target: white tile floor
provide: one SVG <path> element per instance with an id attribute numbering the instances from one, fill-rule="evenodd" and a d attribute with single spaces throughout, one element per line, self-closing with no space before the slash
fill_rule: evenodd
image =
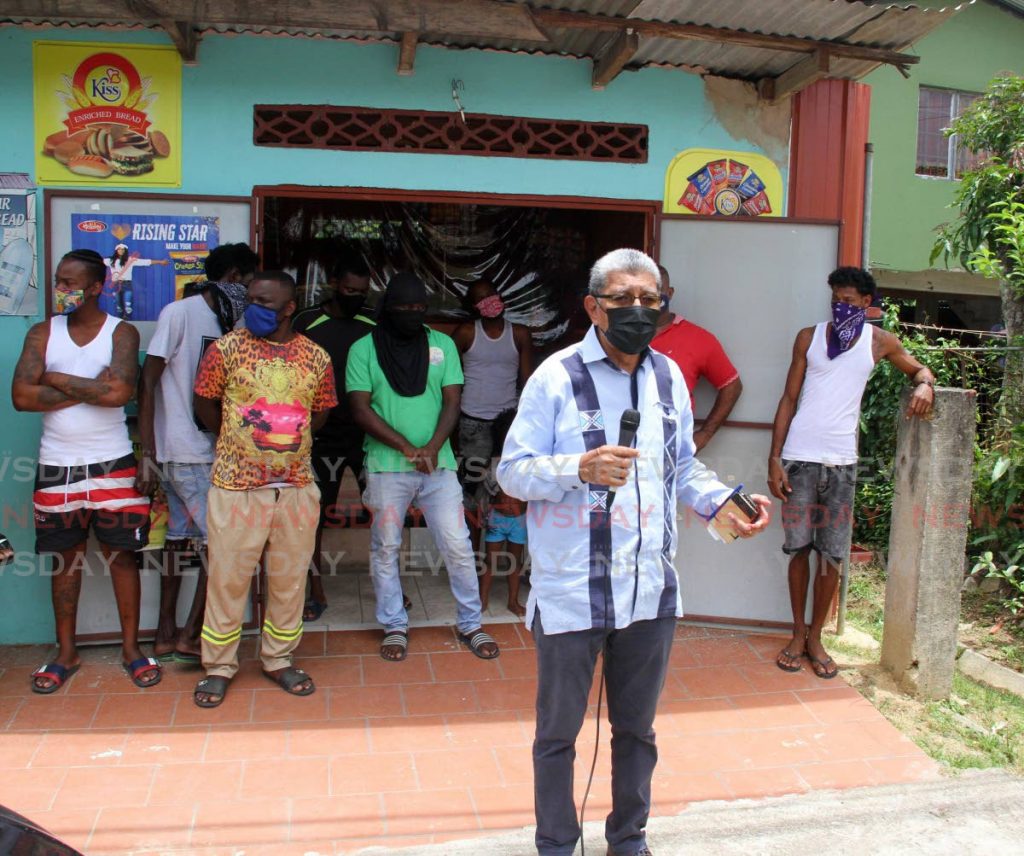
<path id="1" fill-rule="evenodd" d="M 324 553 L 336 558 L 333 569 L 328 561 L 324 567 L 324 585 L 329 606 L 318 621 L 305 623 L 305 630 L 333 630 L 376 629 L 380 627 L 375 618 L 375 599 L 367 568 L 368 533 L 327 530 L 324 541 Z M 455 603 L 450 591 L 446 572 L 425 530 L 407 530 L 406 541 L 410 548 L 408 552 L 418 566 L 407 566 L 402 573 L 403 590 L 413 603 L 409 615 L 411 627 L 455 625 Z M 505 580 L 497 577 L 492 586 L 489 609 L 484 612 L 484 623 L 510 623 L 522 620 L 506 609 L 507 592 Z M 520 602 L 525 605 L 529 590 L 528 582 L 524 580 L 520 589 Z"/>

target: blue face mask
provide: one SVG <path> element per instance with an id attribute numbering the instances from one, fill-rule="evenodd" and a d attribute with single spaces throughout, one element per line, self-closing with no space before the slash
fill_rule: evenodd
<path id="1" fill-rule="evenodd" d="M 250 303 L 244 310 L 244 317 L 245 325 L 250 332 L 259 337 L 266 337 L 274 333 L 280 325 L 276 311 L 268 307 Z"/>

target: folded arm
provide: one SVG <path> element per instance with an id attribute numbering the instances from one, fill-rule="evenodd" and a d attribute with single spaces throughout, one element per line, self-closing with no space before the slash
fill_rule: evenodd
<path id="1" fill-rule="evenodd" d="M 139 334 L 134 326 L 123 322 L 115 329 L 113 337 L 113 351 L 110 366 L 102 371 L 96 378 L 86 378 L 59 372 L 45 372 L 40 381 L 79 401 L 101 407 L 122 407 L 134 397 L 138 366 Z"/>
<path id="2" fill-rule="evenodd" d="M 48 338 L 48 321 L 33 325 L 26 337 L 22 352 L 14 371 L 12 386 L 12 401 L 16 410 L 24 412 L 50 412 L 63 409 L 81 403 L 80 399 L 65 393 L 42 381 L 45 370 L 45 355 Z"/>

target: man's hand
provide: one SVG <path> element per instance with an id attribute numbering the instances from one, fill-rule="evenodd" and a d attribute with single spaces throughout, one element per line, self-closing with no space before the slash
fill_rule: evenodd
<path id="1" fill-rule="evenodd" d="M 712 437 L 712 433 L 708 432 L 702 428 L 693 432 L 693 441 L 695 445 L 695 451 L 700 452 L 705 447 Z"/>
<path id="2" fill-rule="evenodd" d="M 605 445 L 581 455 L 578 476 L 582 482 L 618 488 L 624 485 L 635 460 L 639 455 L 639 451 L 633 448 L 610 445 Z"/>
<path id="3" fill-rule="evenodd" d="M 143 450 L 138 466 L 134 485 L 136 491 L 143 496 L 151 496 L 155 493 L 159 478 L 159 466 L 152 450 Z"/>
<path id="4" fill-rule="evenodd" d="M 925 417 L 930 414 L 934 400 L 934 390 L 932 386 L 926 383 L 918 383 L 912 394 L 906 416 L 909 419 L 915 416 L 920 417 Z"/>
<path id="5" fill-rule="evenodd" d="M 792 490 L 787 475 L 780 459 L 775 457 L 769 458 L 768 471 L 768 486 L 772 495 L 785 502 Z"/>
<path id="6" fill-rule="evenodd" d="M 770 499 L 762 495 L 754 494 L 749 497 L 758 507 L 759 515 L 752 523 L 741 519 L 731 512 L 727 516 L 737 535 L 742 538 L 751 538 L 765 529 L 771 521 L 770 509 L 772 504 Z"/>
<path id="7" fill-rule="evenodd" d="M 436 470 L 438 462 L 438 451 L 428 446 L 414 449 L 411 458 L 407 455 L 414 465 L 417 471 L 426 474 L 431 474 Z"/>

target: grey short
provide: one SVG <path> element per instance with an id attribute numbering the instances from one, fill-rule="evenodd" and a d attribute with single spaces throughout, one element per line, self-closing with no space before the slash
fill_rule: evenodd
<path id="1" fill-rule="evenodd" d="M 783 466 L 792 490 L 782 507 L 781 515 L 785 537 L 783 549 L 786 554 L 795 554 L 812 547 L 820 554 L 838 564 L 845 559 L 849 547 L 853 520 L 853 505 L 856 482 L 856 464 L 832 466 L 812 462 L 783 460 Z"/>
<path id="2" fill-rule="evenodd" d="M 458 476 L 463 489 L 465 507 L 470 510 L 477 509 L 483 500 L 485 491 L 485 482 L 491 466 L 495 445 L 495 421 L 479 419 L 462 414 L 457 428 L 460 459 Z M 500 454 L 500 447 L 496 452 Z"/>

